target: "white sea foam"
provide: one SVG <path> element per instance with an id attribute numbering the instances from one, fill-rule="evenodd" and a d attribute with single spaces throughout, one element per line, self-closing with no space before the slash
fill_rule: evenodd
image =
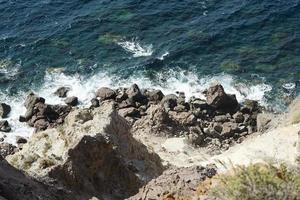
<path id="1" fill-rule="evenodd" d="M 252 99 L 257 100 L 261 103 L 265 104 L 264 95 L 272 89 L 271 86 L 264 84 L 238 83 L 237 84 L 233 76 L 222 74 L 215 76 L 198 77 L 196 73 L 184 71 L 177 72 L 172 70 L 165 73 L 159 73 L 156 80 L 151 80 L 145 76 L 138 74 L 128 79 L 121 79 L 115 76 L 110 76 L 105 73 L 100 73 L 88 78 L 78 75 L 69 76 L 62 73 L 63 72 L 46 73 L 44 84 L 34 92 L 46 99 L 46 103 L 51 104 L 63 104 L 63 99 L 57 97 L 53 94 L 58 87 L 65 86 L 72 88 L 68 95 L 71 96 L 77 96 L 80 101 L 80 107 L 86 107 L 90 105 L 90 101 L 95 95 L 96 90 L 101 87 L 109 87 L 113 88 L 124 87 L 129 87 L 131 84 L 136 83 L 142 88 L 150 88 L 162 90 L 164 94 L 174 93 L 177 91 L 184 91 L 187 99 L 193 96 L 204 98 L 201 92 L 208 88 L 211 84 L 216 82 L 221 83 L 224 87 L 226 92 L 236 94 L 237 99 L 241 102 L 246 99 Z M 12 131 L 6 134 L 5 142 L 15 143 L 15 136 L 23 136 L 28 137 L 32 134 L 33 130 L 24 123 L 20 123 L 18 119 L 20 115 L 24 114 L 26 110 L 23 105 L 27 93 L 21 93 L 14 97 L 8 96 L 2 93 L 0 96 L 0 102 L 6 102 L 12 106 L 12 111 L 9 116 L 8 120 L 12 127 Z"/>
<path id="2" fill-rule="evenodd" d="M 157 58 L 160 60 L 164 60 L 165 57 L 169 55 L 169 52 L 166 52 Z"/>
<path id="3" fill-rule="evenodd" d="M 143 46 L 135 39 L 131 40 L 133 41 L 118 41 L 117 44 L 119 45 L 126 51 L 133 54 L 133 57 L 142 57 L 151 56 L 153 52 L 153 46 L 151 45 L 143 45 Z"/>

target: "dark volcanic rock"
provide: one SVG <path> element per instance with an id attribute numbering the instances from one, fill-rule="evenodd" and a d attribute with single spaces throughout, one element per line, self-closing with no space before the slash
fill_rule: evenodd
<path id="1" fill-rule="evenodd" d="M 207 104 L 217 109 L 229 111 L 235 111 L 238 105 L 235 95 L 230 95 L 225 93 L 223 86 L 219 84 L 212 86 L 207 90 L 206 96 L 207 100 Z"/>
<path id="2" fill-rule="evenodd" d="M 27 139 L 23 137 L 19 136 L 17 136 L 16 139 L 16 143 L 19 144 L 23 144 L 27 143 Z"/>
<path id="3" fill-rule="evenodd" d="M 69 87 L 61 87 L 57 89 L 54 93 L 56 95 L 61 98 L 67 97 L 67 93 L 71 90 L 70 89 Z"/>
<path id="4" fill-rule="evenodd" d="M 10 132 L 11 130 L 11 128 L 7 120 L 2 120 L 4 121 L 0 121 L 0 131 L 3 132 Z"/>
<path id="5" fill-rule="evenodd" d="M 67 105 L 74 106 L 78 105 L 78 98 L 74 96 L 70 97 L 67 97 L 65 100 L 65 102 Z"/>
<path id="6" fill-rule="evenodd" d="M 71 106 L 63 105 L 53 105 L 45 104 L 45 99 L 36 95 L 32 93 L 30 93 L 26 99 L 25 106 L 27 109 L 25 116 L 20 116 L 19 121 L 22 122 L 26 122 L 31 126 L 36 128 L 36 131 L 43 130 L 47 129 L 49 127 L 53 127 L 59 124 L 63 123 L 64 119 L 72 109 Z M 69 102 L 75 106 L 76 101 L 76 96 L 75 98 L 75 102 L 71 101 Z"/>
<path id="7" fill-rule="evenodd" d="M 0 103 L 0 117 L 2 118 L 6 118 L 10 112 L 11 111 L 11 107 L 7 104 L 3 103 Z"/>
<path id="8" fill-rule="evenodd" d="M 116 92 L 115 91 L 111 89 L 106 87 L 101 87 L 103 88 L 98 89 L 96 93 L 96 96 L 100 98 L 100 100 L 102 100 L 115 99 L 116 95 Z"/>

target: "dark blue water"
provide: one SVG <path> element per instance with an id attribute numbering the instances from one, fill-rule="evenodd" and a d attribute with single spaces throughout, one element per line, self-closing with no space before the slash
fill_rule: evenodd
<path id="1" fill-rule="evenodd" d="M 153 82 L 165 82 L 164 77 L 170 79 L 170 70 L 174 73 L 191 73 L 200 78 L 210 76 L 231 75 L 236 83 L 244 83 L 243 87 L 258 84 L 265 84 L 271 86 L 273 90 L 265 92 L 264 97 L 268 102 L 279 102 L 283 104 L 300 92 L 300 0 L 170 0 L 166 1 L 154 0 L 47 0 L 40 1 L 26 0 L 0 0 L 0 90 L 7 95 L 13 95 L 19 92 L 39 87 L 44 84 L 46 75 L 55 71 L 62 71 L 69 76 L 80 75 L 86 79 L 100 72 L 104 72 L 115 79 L 128 80 L 132 77 L 141 76 Z"/>

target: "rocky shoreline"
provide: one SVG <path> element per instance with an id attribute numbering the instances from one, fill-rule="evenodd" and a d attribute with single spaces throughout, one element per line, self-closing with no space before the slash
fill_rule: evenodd
<path id="1" fill-rule="evenodd" d="M 187 100 L 183 91 L 165 95 L 160 90 L 150 89 L 140 89 L 138 85 L 134 84 L 128 88 L 119 88 L 115 90 L 105 87 L 97 90 L 89 108 L 77 108 L 81 101 L 76 97 L 68 96 L 69 87 L 58 88 L 54 95 L 64 99 L 66 105 L 53 105 L 47 104 L 45 99 L 32 92 L 28 94 L 24 104 L 27 110 L 25 114 L 20 116 L 19 120 L 34 128 L 35 132 L 31 138 L 17 138 L 18 147 L 5 143 L 0 144 L 1 157 L 6 159 L 9 164 L 33 178 L 41 182 L 37 187 L 50 187 L 54 190 L 60 188 L 61 198 L 66 199 L 124 199 L 133 196 L 129 199 L 142 199 L 143 194 L 137 194 L 139 189 L 149 182 L 148 189 L 154 184 L 163 185 L 170 183 L 175 179 L 179 182 L 188 182 L 193 187 L 206 178 L 214 175 L 218 172 L 214 166 L 182 168 L 162 164 L 161 158 L 137 136 L 141 134 L 163 138 L 182 138 L 193 148 L 201 148 L 210 154 L 219 154 L 234 145 L 241 142 L 251 134 L 266 127 L 272 117 L 261 117 L 262 108 L 257 101 L 247 100 L 241 104 L 236 100 L 235 95 L 225 93 L 223 86 L 218 84 L 210 86 L 204 93 L 206 100 L 193 97 Z M 0 131 L 9 133 L 11 127 L 5 119 L 11 110 L 9 105 L 1 102 L 0 113 L 3 119 L 0 123 Z M 148 198 L 155 199 L 160 199 L 166 194 L 166 188 L 162 188 L 152 192 Z M 38 199 L 38 196 L 32 193 L 27 193 L 28 187 L 23 185 L 24 199 Z M 0 191 L 7 189 L 6 185 L 0 181 Z M 194 177 L 198 173 L 203 175 Z M 12 199 L 21 199 L 16 196 Z M 186 183 L 181 185 L 186 188 Z M 8 177 L 0 177 L 4 179 Z"/>

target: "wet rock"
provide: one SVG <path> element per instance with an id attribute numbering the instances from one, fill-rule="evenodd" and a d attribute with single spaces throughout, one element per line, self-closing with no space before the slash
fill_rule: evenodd
<path id="1" fill-rule="evenodd" d="M 239 123 L 243 123 L 245 119 L 243 113 L 239 112 L 235 113 L 233 116 L 233 120 L 234 118 L 235 122 Z"/>
<path id="2" fill-rule="evenodd" d="M 23 144 L 27 143 L 27 139 L 23 137 L 19 136 L 17 136 L 16 139 L 16 143 L 19 144 Z"/>
<path id="3" fill-rule="evenodd" d="M 207 100 L 207 104 L 217 109 L 229 111 L 233 111 L 237 108 L 238 104 L 235 95 L 230 95 L 225 93 L 223 86 L 219 84 L 212 86 L 207 90 L 206 96 Z"/>
<path id="4" fill-rule="evenodd" d="M 30 93 L 29 93 L 25 100 L 25 103 L 24 104 L 27 109 L 30 109 L 34 107 L 34 105 L 40 102 L 41 103 L 45 103 L 45 99 L 41 97 L 38 96 L 32 92 Z"/>
<path id="5" fill-rule="evenodd" d="M 145 98 L 144 94 L 143 96 L 137 84 L 134 84 L 126 90 L 126 93 L 129 99 L 130 98 L 134 100 L 132 101 L 142 102 Z"/>
<path id="6" fill-rule="evenodd" d="M 68 105 L 73 106 L 79 105 L 78 104 L 78 98 L 74 96 L 70 97 L 67 97 L 64 102 Z"/>
<path id="7" fill-rule="evenodd" d="M 147 94 L 148 98 L 150 102 L 154 102 L 158 103 L 159 102 L 164 98 L 164 95 L 161 90 L 154 90 L 152 91 L 148 91 Z"/>
<path id="8" fill-rule="evenodd" d="M 163 106 L 166 111 L 173 110 L 174 110 L 174 107 L 177 106 L 177 102 L 178 98 L 177 96 L 173 94 L 171 94 L 164 96 L 164 97 L 161 101 L 161 105 L 163 105 Z"/>
<path id="9" fill-rule="evenodd" d="M 100 106 L 100 103 L 98 99 L 97 98 L 93 98 L 92 100 L 91 98 L 91 106 L 92 108 L 96 108 Z"/>
<path id="10" fill-rule="evenodd" d="M 67 93 L 71 90 L 70 89 L 69 87 L 61 87 L 57 89 L 54 93 L 56 95 L 61 98 L 67 97 Z"/>
<path id="11" fill-rule="evenodd" d="M 115 91 L 111 89 L 106 87 L 101 87 L 103 88 L 98 89 L 96 93 L 96 96 L 100 98 L 101 101 L 111 99 L 115 99 L 116 95 L 116 92 Z"/>
<path id="12" fill-rule="evenodd" d="M 11 130 L 11 128 L 7 120 L 2 120 L 4 121 L 0 121 L 0 131 L 3 132 L 10 132 Z"/>
<path id="13" fill-rule="evenodd" d="M 6 118 L 10 112 L 11 111 L 11 107 L 7 104 L 3 103 L 0 103 L 0 117 L 2 118 Z"/>
<path id="14" fill-rule="evenodd" d="M 17 147 L 11 144 L 7 143 L 0 143 L 0 156 L 2 156 L 4 158 L 9 155 L 10 155 L 14 154 L 17 150 Z"/>

